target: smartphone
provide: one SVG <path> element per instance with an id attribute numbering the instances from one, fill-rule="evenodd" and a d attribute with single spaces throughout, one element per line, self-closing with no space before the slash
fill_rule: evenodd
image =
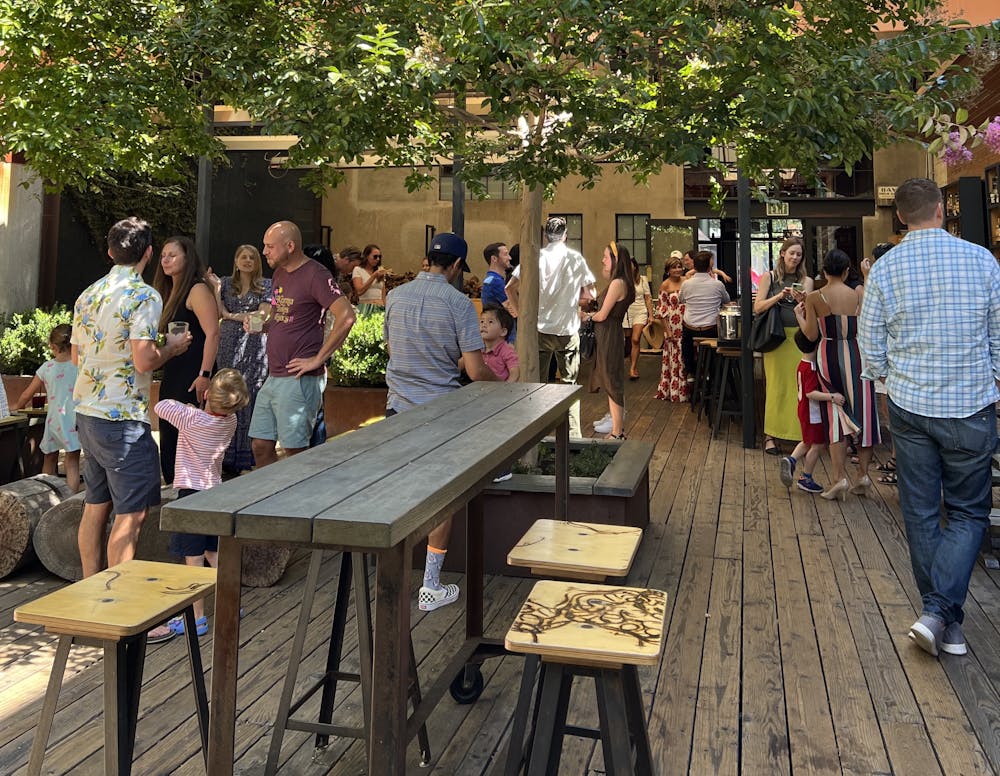
<path id="1" fill-rule="evenodd" d="M 801 283 L 793 283 L 791 287 L 793 291 L 800 292 L 804 291 L 803 290 L 803 284 Z"/>

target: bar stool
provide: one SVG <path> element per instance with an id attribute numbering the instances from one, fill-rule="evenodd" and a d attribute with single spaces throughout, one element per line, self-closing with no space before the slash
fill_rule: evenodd
<path id="1" fill-rule="evenodd" d="M 505 776 L 517 776 L 526 762 L 528 776 L 544 776 L 558 772 L 564 735 L 601 739 L 607 776 L 653 776 L 652 760 L 637 669 L 638 665 L 656 665 L 661 658 L 667 594 L 658 590 L 543 580 L 536 583 L 505 637 L 505 645 L 510 651 L 524 653 L 526 657 L 504 772 Z M 589 676 L 595 678 L 600 728 L 595 730 L 566 725 L 571 686 L 575 676 Z M 539 664 L 541 668 L 530 733 L 525 742 L 529 707 Z"/>
<path id="2" fill-rule="evenodd" d="M 533 575 L 600 582 L 610 577 L 625 577 L 628 573 L 642 537 L 642 529 L 636 527 L 543 519 L 538 519 L 508 553 L 507 562 L 512 566 L 529 568 Z"/>
<path id="3" fill-rule="evenodd" d="M 694 341 L 698 350 L 691 400 L 691 411 L 697 410 L 697 417 L 700 421 L 702 410 L 706 409 L 707 418 L 711 409 L 704 406 L 711 400 L 711 377 L 713 369 L 715 352 L 717 348 L 717 340 L 710 338 L 695 338 Z"/>
<path id="4" fill-rule="evenodd" d="M 39 776 L 71 645 L 96 643 L 104 650 L 104 755 L 106 776 L 128 776 L 131 772 L 148 630 L 182 612 L 185 619 L 185 632 L 203 754 L 207 761 L 208 737 L 208 702 L 192 603 L 211 594 L 216 582 L 216 569 L 131 559 L 15 609 L 14 621 L 45 626 L 46 631 L 60 636 L 27 768 L 28 776 Z"/>
<path id="5" fill-rule="evenodd" d="M 354 738 L 367 738 L 370 721 L 372 670 L 372 624 L 366 556 L 362 553 L 342 552 L 329 647 L 324 674 L 304 691 L 298 699 L 292 700 L 321 567 L 324 550 L 314 550 L 311 555 L 302 603 L 264 771 L 265 776 L 272 776 L 276 772 L 285 729 L 316 733 L 316 749 L 326 747 L 331 735 Z M 337 686 L 340 681 L 359 683 L 362 692 L 363 726 L 359 728 L 331 724 Z M 360 674 L 341 672 L 340 667 L 352 578 L 353 582 L 359 648 Z M 422 703 L 412 639 L 409 639 L 410 659 L 410 680 L 408 695 L 415 710 Z M 322 688 L 321 704 L 317 721 L 291 717 L 299 708 Z M 429 765 L 431 757 L 426 724 L 422 724 L 416 731 L 421 753 L 421 765 Z"/>
<path id="6" fill-rule="evenodd" d="M 714 400 L 715 412 L 712 430 L 713 437 L 717 436 L 723 417 L 738 416 L 742 414 L 741 381 L 740 361 L 741 350 L 737 348 L 719 347 L 716 352 L 715 363 L 715 395 Z"/>

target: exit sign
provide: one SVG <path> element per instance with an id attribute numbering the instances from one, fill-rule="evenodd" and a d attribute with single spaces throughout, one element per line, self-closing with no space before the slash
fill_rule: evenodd
<path id="1" fill-rule="evenodd" d="M 788 202 L 770 200 L 766 202 L 766 217 L 788 217 L 789 213 L 789 206 Z"/>

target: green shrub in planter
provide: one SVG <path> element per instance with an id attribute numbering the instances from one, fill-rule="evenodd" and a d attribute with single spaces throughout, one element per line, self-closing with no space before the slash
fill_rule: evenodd
<path id="1" fill-rule="evenodd" d="M 6 322 L 0 337 L 0 373 L 14 375 L 33 375 L 41 365 L 52 356 L 48 346 L 49 336 L 53 328 L 59 324 L 71 324 L 71 313 L 64 305 L 58 304 L 49 310 L 37 309 L 23 313 L 15 313 Z"/>
<path id="2" fill-rule="evenodd" d="M 388 355 L 383 332 L 384 312 L 378 311 L 359 315 L 343 345 L 334 353 L 329 372 L 331 384 L 347 387 L 384 387 Z"/>

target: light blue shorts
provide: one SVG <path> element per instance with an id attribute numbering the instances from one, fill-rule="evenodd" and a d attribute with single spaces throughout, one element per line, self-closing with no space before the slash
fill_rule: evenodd
<path id="1" fill-rule="evenodd" d="M 257 396 L 248 433 L 249 438 L 276 441 L 284 448 L 296 449 L 308 447 L 322 400 L 326 382 L 326 375 L 308 376 L 298 377 L 267 377 Z"/>

